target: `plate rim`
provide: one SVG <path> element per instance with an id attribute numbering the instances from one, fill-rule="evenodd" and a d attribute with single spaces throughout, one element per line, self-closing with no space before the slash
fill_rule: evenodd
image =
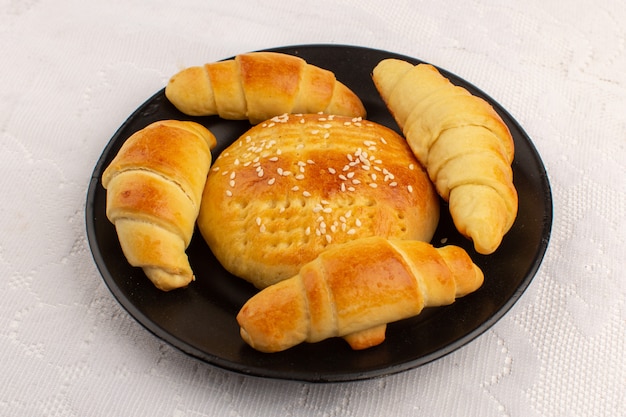
<path id="1" fill-rule="evenodd" d="M 293 372 L 288 374 L 261 366 L 243 365 L 203 351 L 197 347 L 191 345 L 152 321 L 123 294 L 119 287 L 112 285 L 114 278 L 108 269 L 102 252 L 99 248 L 96 236 L 96 219 L 94 215 L 94 197 L 100 185 L 100 175 L 119 134 L 129 126 L 135 118 L 148 108 L 154 99 L 164 93 L 165 88 L 161 88 L 137 107 L 116 130 L 107 143 L 97 161 L 92 172 L 86 198 L 85 216 L 87 237 L 91 254 L 98 270 L 110 292 L 123 309 L 139 324 L 159 339 L 190 356 L 227 371 L 248 376 L 265 378 L 318 383 L 348 382 L 368 379 L 395 374 L 419 367 L 444 357 L 473 341 L 488 330 L 510 311 L 530 285 L 541 266 L 548 248 L 552 231 L 553 215 L 553 203 L 551 186 L 546 168 L 534 143 L 517 120 L 502 105 L 476 86 L 455 74 L 431 63 L 451 81 L 461 81 L 463 85 L 484 98 L 506 117 L 508 123 L 512 123 L 521 134 L 536 164 L 541 170 L 537 173 L 543 186 L 542 192 L 545 217 L 542 222 L 541 239 L 528 270 L 524 277 L 511 296 L 486 320 L 479 326 L 448 344 L 443 348 L 411 360 L 387 367 L 361 372 L 345 372 L 341 374 L 314 374 Z M 383 54 L 414 62 L 426 62 L 419 59 L 391 51 L 355 45 L 314 43 L 316 44 L 295 44 L 257 50 L 283 52 L 299 49 L 345 49 Z"/>

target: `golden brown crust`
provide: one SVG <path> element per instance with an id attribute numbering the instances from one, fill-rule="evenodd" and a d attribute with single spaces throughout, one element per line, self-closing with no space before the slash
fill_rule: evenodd
<path id="1" fill-rule="evenodd" d="M 265 352 L 282 351 L 303 342 L 315 342 L 332 337 L 344 337 L 354 349 L 363 349 L 380 343 L 384 340 L 385 324 L 417 315 L 425 308 L 451 304 L 456 298 L 478 289 L 483 283 L 483 274 L 463 249 L 456 247 L 437 249 L 425 242 L 401 240 L 389 240 L 377 237 L 359 239 L 329 248 L 303 267 L 296 276 L 266 288 L 251 298 L 242 308 L 237 317 L 243 339 L 255 349 Z"/>
<path id="2" fill-rule="evenodd" d="M 227 119 L 247 119 L 254 124 L 284 113 L 315 113 L 319 112 L 356 117 L 365 117 L 366 111 L 360 99 L 349 89 L 337 80 L 332 72 L 309 64 L 301 58 L 287 54 L 272 52 L 254 52 L 237 56 L 232 60 L 222 61 L 184 69 L 171 78 L 165 90 L 166 97 L 183 113 L 195 116 L 217 115 Z"/>
<path id="3" fill-rule="evenodd" d="M 316 114 L 312 115 L 287 115 L 275 118 L 250 129 L 217 158 L 208 176 L 198 223 L 200 231 L 218 259 L 227 270 L 261 288 L 296 274 L 302 265 L 315 258 L 328 246 L 366 236 L 377 236 L 430 241 L 438 223 L 439 215 L 438 198 L 425 172 L 401 137 L 386 127 L 365 120 Z"/>
<path id="4" fill-rule="evenodd" d="M 123 252 L 131 265 L 141 267 L 154 284 L 162 290 L 169 290 L 187 285 L 194 278 L 185 251 L 191 240 L 201 201 L 202 192 L 211 161 L 210 149 L 215 145 L 215 138 L 207 129 L 197 123 L 168 120 L 154 123 L 130 136 L 103 173 L 102 182 L 107 191 L 106 213 L 109 220 L 114 223 Z"/>
<path id="5" fill-rule="evenodd" d="M 398 59 L 387 59 L 380 62 L 373 70 L 373 80 L 387 106 L 401 128 L 413 152 L 426 168 L 441 197 L 449 203 L 450 211 L 456 227 L 461 234 L 473 240 L 475 248 L 479 253 L 490 254 L 496 250 L 517 216 L 518 198 L 514 185 L 511 165 L 514 155 L 514 143 L 507 126 L 490 104 L 481 98 L 473 95 L 463 88 L 454 85 L 439 73 L 435 67 L 425 64 L 414 65 Z"/>

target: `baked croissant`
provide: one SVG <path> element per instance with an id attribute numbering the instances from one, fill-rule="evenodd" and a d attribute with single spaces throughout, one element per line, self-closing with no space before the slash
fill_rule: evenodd
<path id="1" fill-rule="evenodd" d="M 344 337 L 354 349 L 362 349 L 381 343 L 385 338 L 385 324 L 418 315 L 425 307 L 448 305 L 456 299 L 474 291 L 482 285 L 483 273 L 471 260 L 464 250 L 456 246 L 448 246 L 438 249 L 425 242 L 405 240 L 390 240 L 379 237 L 367 237 L 330 247 L 311 262 L 304 265 L 296 276 L 268 287 L 255 295 L 243 306 L 237 317 L 242 338 L 252 347 L 263 352 L 275 352 L 284 350 L 303 342 L 315 342 L 334 337 Z"/>
<path id="2" fill-rule="evenodd" d="M 461 87 L 455 86 L 432 66 L 425 64 L 414 65 L 398 59 L 387 59 L 380 62 L 373 70 L 373 80 L 380 94 L 402 131 L 416 157 L 424 165 L 440 196 L 448 202 L 452 218 L 459 232 L 472 240 L 476 251 L 482 254 L 490 254 L 496 250 L 517 216 L 518 198 L 514 185 L 511 165 L 514 155 L 514 144 L 508 128 L 490 104 Z"/>
<path id="3" fill-rule="evenodd" d="M 366 113 L 361 100 L 349 89 L 335 78 L 332 72 L 307 63 L 301 58 L 291 55 L 273 52 L 255 52 L 236 56 L 234 59 L 186 68 L 172 77 L 165 88 L 165 95 L 176 108 L 187 115 L 198 116 L 218 115 L 224 119 L 239 120 L 247 119 L 254 124 L 285 113 L 323 113 L 365 118 Z"/>
<path id="4" fill-rule="evenodd" d="M 217 143 L 212 133 L 198 123 L 169 120 L 153 123 L 129 137 L 103 173 L 102 183 L 107 192 L 106 215 L 115 226 L 123 253 L 132 266 L 140 267 L 157 288 L 166 291 L 186 286 L 195 278 L 185 251 L 191 240 L 199 210 L 203 190 L 211 161 L 211 150 Z"/>

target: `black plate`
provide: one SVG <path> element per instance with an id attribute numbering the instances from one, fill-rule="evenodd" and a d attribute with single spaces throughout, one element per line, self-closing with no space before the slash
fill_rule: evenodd
<path id="1" fill-rule="evenodd" d="M 235 317 L 241 306 L 255 291 L 250 285 L 228 274 L 215 259 L 197 232 L 187 251 L 197 278 L 188 288 L 167 293 L 156 290 L 140 269 L 131 267 L 123 257 L 113 225 L 105 217 L 106 193 L 100 182 L 102 173 L 128 136 L 155 121 L 165 119 L 194 120 L 208 127 L 219 140 L 214 157 L 250 127 L 249 123 L 222 120 L 216 117 L 188 117 L 176 110 L 168 101 L 162 89 L 140 106 L 116 132 L 106 147 L 94 170 L 88 190 L 86 209 L 86 228 L 93 256 L 108 288 L 128 313 L 153 334 L 186 353 L 206 362 L 232 371 L 255 376 L 315 382 L 351 381 L 391 374 L 417 367 L 448 354 L 482 334 L 507 312 L 527 288 L 536 272 L 547 248 L 552 222 L 552 203 L 550 185 L 542 162 L 530 139 L 510 114 L 483 92 L 451 73 L 441 70 L 451 81 L 488 100 L 500 114 L 512 132 L 516 148 L 513 170 L 520 203 L 517 220 L 496 253 L 486 256 L 477 254 L 470 243 L 454 229 L 446 205 L 442 204 L 441 220 L 432 243 L 439 246 L 444 242 L 464 247 L 485 273 L 485 283 L 477 292 L 458 300 L 451 306 L 428 309 L 419 316 L 388 325 L 387 339 L 382 345 L 356 353 L 340 338 L 313 344 L 303 344 L 281 353 L 265 354 L 253 350 L 241 340 Z M 280 48 L 272 50 L 300 56 L 310 63 L 331 70 L 364 101 L 369 119 L 398 130 L 397 126 L 382 102 L 371 80 L 371 71 L 381 59 L 396 57 L 416 64 L 422 61 L 388 52 L 359 47 L 331 45 L 306 45 Z"/>

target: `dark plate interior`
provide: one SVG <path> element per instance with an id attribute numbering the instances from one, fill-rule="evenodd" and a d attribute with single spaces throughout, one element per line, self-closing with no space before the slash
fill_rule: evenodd
<path id="1" fill-rule="evenodd" d="M 116 132 L 104 150 L 94 170 L 87 195 L 86 214 L 87 233 L 94 259 L 110 291 L 127 312 L 152 333 L 184 352 L 213 365 L 248 375 L 314 382 L 350 381 L 390 374 L 417 367 L 443 356 L 466 344 L 488 329 L 510 309 L 531 282 L 547 249 L 552 223 L 552 203 L 550 187 L 544 166 L 531 140 L 506 110 L 480 90 L 451 73 L 441 70 L 452 82 L 489 101 L 507 123 L 515 142 L 514 179 L 519 195 L 519 213 L 515 223 L 496 253 L 488 256 L 477 255 L 469 241 L 460 236 L 453 226 L 446 204 L 442 204 L 440 223 L 432 244 L 455 244 L 464 248 L 485 273 L 485 283 L 477 292 L 460 299 L 450 306 L 425 310 L 420 316 L 389 325 L 386 341 L 380 346 L 356 353 L 341 339 L 328 340 L 317 344 L 304 344 L 281 353 L 265 354 L 253 350 L 241 340 L 235 317 L 241 306 L 255 291 L 250 285 L 225 272 L 197 232 L 188 250 L 190 261 L 198 279 L 187 288 L 167 293 L 157 290 L 139 269 L 131 267 L 123 257 L 113 225 L 105 217 L 106 193 L 100 182 L 101 174 L 128 136 L 155 121 L 165 119 L 194 120 L 208 127 L 218 139 L 218 146 L 213 152 L 214 157 L 250 127 L 249 123 L 222 120 L 217 117 L 191 117 L 183 115 L 170 104 L 161 90 L 140 106 Z M 368 119 L 398 130 L 397 126 L 381 100 L 371 80 L 371 71 L 380 60 L 393 56 L 417 64 L 420 60 L 384 51 L 343 45 L 305 45 L 279 48 L 272 50 L 300 56 L 310 63 L 330 70 L 362 99 L 368 112 Z"/>

